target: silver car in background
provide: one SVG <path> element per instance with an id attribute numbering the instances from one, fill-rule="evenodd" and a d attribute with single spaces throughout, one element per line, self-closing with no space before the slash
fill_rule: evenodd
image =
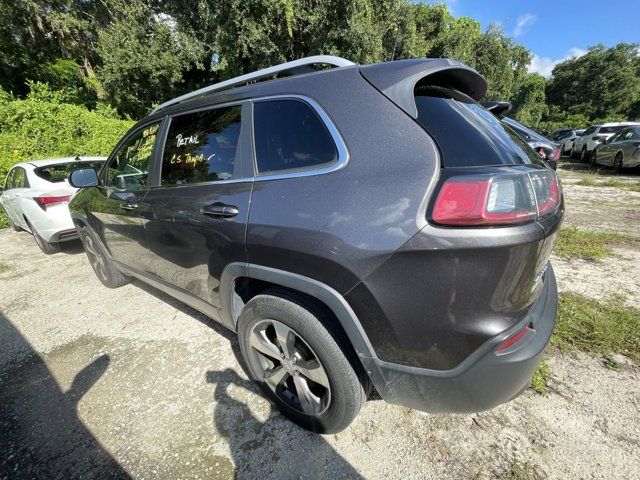
<path id="1" fill-rule="evenodd" d="M 592 153 L 595 151 L 596 146 L 609 139 L 615 134 L 628 127 L 635 126 L 640 126 L 640 123 L 630 122 L 611 122 L 608 123 L 593 125 L 586 129 L 583 134 L 575 139 L 571 155 L 574 157 L 579 155 L 580 161 L 585 162 L 590 161 Z"/>
<path id="2" fill-rule="evenodd" d="M 576 139 L 582 135 L 585 131 L 585 128 L 580 130 L 571 130 L 566 132 L 559 136 L 558 140 L 560 151 L 562 155 L 570 155 L 573 148 L 574 143 Z"/>
<path id="3" fill-rule="evenodd" d="M 636 167 L 640 165 L 640 126 L 631 126 L 620 131 L 602 143 L 597 146 L 589 162 L 594 166 L 597 164 L 607 166 L 611 166 L 619 170 L 626 168 Z"/>
<path id="4" fill-rule="evenodd" d="M 5 184 L 0 189 L 0 204 L 4 210 L 14 230 L 19 231 L 24 230 L 31 233 L 40 249 L 46 254 L 59 252 L 61 242 L 79 238 L 68 209 L 68 202 L 77 189 L 69 185 L 67 178 L 74 170 L 91 168 L 97 171 L 102 167 L 106 157 L 68 157 L 22 162 L 13 166 L 6 177 Z"/>

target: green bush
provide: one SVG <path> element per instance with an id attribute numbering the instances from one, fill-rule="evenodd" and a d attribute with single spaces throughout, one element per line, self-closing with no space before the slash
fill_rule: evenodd
<path id="1" fill-rule="evenodd" d="M 61 103 L 58 92 L 52 92 L 46 84 L 31 84 L 31 92 L 25 100 L 17 100 L 0 90 L 0 185 L 4 185 L 5 176 L 13 164 L 33 159 L 63 156 L 88 155 L 108 155 L 117 142 L 134 122 L 117 119 L 108 108 L 99 106 L 96 111 L 90 111 L 83 106 Z M 8 225 L 2 211 L 0 211 L 0 228 Z"/>
<path id="2" fill-rule="evenodd" d="M 0 182 L 4 182 L 6 174 L 12 165 L 18 162 L 32 159 L 61 156 L 90 155 L 107 155 L 133 122 L 115 119 L 96 112 L 92 112 L 81 106 L 61 103 L 54 97 L 47 97 L 47 92 L 38 91 L 35 95 L 30 95 L 26 100 L 14 100 L 0 104 Z"/>

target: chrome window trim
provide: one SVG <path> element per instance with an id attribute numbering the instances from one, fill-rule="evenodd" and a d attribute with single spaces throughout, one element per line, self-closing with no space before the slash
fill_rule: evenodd
<path id="1" fill-rule="evenodd" d="M 324 110 L 316 101 L 309 97 L 297 94 L 280 94 L 274 95 L 237 100 L 214 105 L 202 106 L 165 116 L 167 120 L 167 131 L 170 126 L 172 118 L 186 114 L 238 105 L 248 102 L 254 103 L 265 101 L 286 99 L 302 101 L 308 105 L 316 112 L 327 129 L 335 144 L 338 154 L 338 160 L 333 164 L 318 168 L 311 166 L 304 170 L 288 171 L 281 173 L 260 175 L 257 169 L 255 146 L 255 129 L 252 127 L 252 161 L 254 173 L 254 177 L 243 177 L 225 180 L 218 180 L 178 185 L 160 185 L 149 187 L 149 189 L 170 188 L 183 188 L 193 186 L 213 185 L 259 181 L 276 180 L 325 174 L 340 170 L 348 164 L 350 157 L 345 143 L 335 124 Z M 159 152 L 161 165 L 166 138 L 166 134 Z M 251 114 L 251 122 L 254 123 L 254 118 Z"/>
<path id="2" fill-rule="evenodd" d="M 263 181 L 284 179 L 326 174 L 340 170 L 348 164 L 349 158 L 349 153 L 345 143 L 339 131 L 331 119 L 321 106 L 314 100 L 306 96 L 297 94 L 280 94 L 268 96 L 252 98 L 252 103 L 275 100 L 296 100 L 307 104 L 316 112 L 327 129 L 335 144 L 338 154 L 338 158 L 336 162 L 324 167 L 316 167 L 312 166 L 303 170 L 289 171 L 284 171 L 281 173 L 270 173 L 260 174 L 257 167 L 257 158 L 255 148 L 255 128 L 253 129 L 253 149 L 254 177 L 255 181 Z M 255 116 L 252 114 L 252 120 L 255 127 Z"/>

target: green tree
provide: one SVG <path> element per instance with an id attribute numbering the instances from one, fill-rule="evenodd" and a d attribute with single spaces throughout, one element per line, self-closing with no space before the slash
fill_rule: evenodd
<path id="1" fill-rule="evenodd" d="M 579 58 L 573 58 L 557 65 L 547 86 L 547 95 L 549 103 L 558 107 L 560 112 L 565 115 L 576 114 L 585 114 L 590 120 L 612 118 L 626 118 L 637 115 L 637 106 L 640 101 L 640 52 L 637 44 L 621 43 L 608 49 L 601 44 L 590 48 L 587 54 Z"/>
<path id="2" fill-rule="evenodd" d="M 146 114 L 152 106 L 193 87 L 185 81 L 185 72 L 191 69 L 203 69 L 202 60 L 205 50 L 201 42 L 181 29 L 171 17 L 156 14 L 151 8 L 141 2 L 132 2 L 129 6 L 125 7 L 116 20 L 108 27 L 100 32 L 96 48 L 101 62 L 96 71 L 101 86 L 104 90 L 105 98 L 122 114 L 137 118 Z"/>
<path id="3" fill-rule="evenodd" d="M 546 103 L 545 92 L 546 79 L 538 74 L 532 73 L 526 75 L 522 83 L 512 98 L 513 110 L 511 115 L 520 122 L 533 128 L 537 128 L 541 120 L 548 110 Z"/>

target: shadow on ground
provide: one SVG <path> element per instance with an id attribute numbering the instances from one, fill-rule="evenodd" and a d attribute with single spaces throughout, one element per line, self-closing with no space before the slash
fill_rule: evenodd
<path id="1" fill-rule="evenodd" d="M 108 355 L 99 356 L 76 374 L 71 386 L 66 392 L 62 391 L 43 360 L 5 316 L 0 312 L 0 338 L 4 347 L 10 345 L 9 351 L 13 353 L 13 358 L 3 360 L 0 369 L 0 479 L 39 478 L 129 478 L 128 474 L 100 444 L 78 418 L 77 405 L 81 398 L 98 380 L 108 368 L 110 360 Z"/>
<path id="2" fill-rule="evenodd" d="M 363 479 L 354 468 L 334 450 L 323 436 L 309 432 L 288 421 L 275 409 L 271 406 L 265 421 L 256 417 L 244 399 L 239 401 L 238 396 L 247 397 L 238 391 L 260 395 L 259 389 L 254 383 L 239 376 L 237 372 L 231 369 L 220 371 L 209 371 L 206 376 L 207 382 L 215 386 L 214 396 L 215 406 L 213 417 L 216 432 L 224 437 L 228 443 L 233 462 L 236 467 L 235 478 L 301 478 L 310 479 L 338 478 Z"/>
<path id="3" fill-rule="evenodd" d="M 270 406 L 265 420 L 258 419 L 249 406 L 257 395 L 263 395 L 257 385 L 245 377 L 240 376 L 236 370 L 228 368 L 221 371 L 211 370 L 206 373 L 206 381 L 214 386 L 214 401 L 213 424 L 216 435 L 222 436 L 228 445 L 235 468 L 235 478 L 282 478 L 342 478 L 357 479 L 362 478 L 354 468 L 334 450 L 323 436 L 309 432 L 288 421 L 276 408 Z M 161 300 L 210 328 L 228 340 L 240 369 L 244 370 L 244 362 L 241 356 L 236 334 L 203 314 L 159 290 L 135 279 L 133 285 Z"/>

